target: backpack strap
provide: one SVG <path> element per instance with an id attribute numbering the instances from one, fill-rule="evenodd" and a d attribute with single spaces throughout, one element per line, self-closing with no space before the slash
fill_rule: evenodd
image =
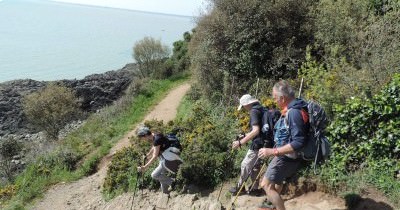
<path id="1" fill-rule="evenodd" d="M 307 111 L 303 109 L 300 109 L 303 121 L 305 123 L 309 122 L 310 118 L 309 120 L 309 115 Z M 292 108 L 291 108 L 287 110 L 285 117 L 285 122 L 288 128 L 289 128 L 288 119 L 288 117 L 290 110 L 294 109 Z"/>
<path id="2" fill-rule="evenodd" d="M 291 108 L 287 110 L 284 116 L 283 113 L 282 116 L 284 117 L 284 121 L 287 128 L 289 130 L 288 116 L 290 111 L 293 109 Z"/>

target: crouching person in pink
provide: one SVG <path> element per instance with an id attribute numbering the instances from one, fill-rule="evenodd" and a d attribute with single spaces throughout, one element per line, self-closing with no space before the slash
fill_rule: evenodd
<path id="1" fill-rule="evenodd" d="M 152 147 L 146 155 L 148 162 L 142 166 L 140 166 L 136 169 L 140 172 L 144 172 L 158 157 L 159 161 L 159 166 L 152 172 L 151 177 L 156 180 L 160 181 L 162 192 L 168 194 L 171 189 L 169 189 L 173 182 L 174 181 L 171 177 L 167 176 L 168 172 L 174 174 L 178 171 L 180 164 L 184 162 L 182 160 L 179 156 L 180 154 L 180 150 L 172 145 L 167 137 L 160 133 L 152 133 L 148 127 L 140 127 L 137 131 L 137 135 L 141 140 L 145 140 L 152 144 Z"/>

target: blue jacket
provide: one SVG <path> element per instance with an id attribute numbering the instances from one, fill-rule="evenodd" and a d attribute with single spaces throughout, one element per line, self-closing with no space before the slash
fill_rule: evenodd
<path id="1" fill-rule="evenodd" d="M 292 147 L 295 151 L 297 151 L 303 147 L 304 147 L 308 139 L 309 124 L 308 115 L 307 116 L 304 120 L 301 111 L 302 109 L 306 111 L 307 111 L 307 103 L 301 99 L 296 99 L 289 103 L 289 104 L 287 108 L 288 110 L 288 116 L 287 116 L 290 134 L 289 140 Z"/>

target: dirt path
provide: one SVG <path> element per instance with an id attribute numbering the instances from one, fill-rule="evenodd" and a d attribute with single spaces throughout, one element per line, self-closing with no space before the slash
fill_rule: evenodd
<path id="1" fill-rule="evenodd" d="M 58 184 L 49 189 L 42 199 L 28 209 L 43 210 L 62 210 L 66 209 L 71 210 L 121 210 L 138 209 L 153 210 L 160 209 L 183 210 L 193 209 L 200 210 L 221 210 L 223 205 L 228 210 L 233 199 L 227 192 L 232 183 L 225 183 L 220 199 L 217 200 L 219 188 L 205 197 L 199 197 L 194 194 L 184 194 L 180 195 L 175 192 L 171 192 L 171 198 L 168 200 L 166 196 L 159 192 L 149 192 L 147 189 L 137 193 L 137 197 L 133 198 L 132 193 L 125 193 L 109 201 L 104 200 L 101 193 L 103 181 L 106 175 L 108 166 L 114 153 L 124 147 L 130 145 L 129 137 L 133 135 L 135 129 L 128 133 L 112 148 L 110 152 L 100 163 L 98 172 L 90 176 L 71 183 L 64 183 Z M 345 209 L 343 200 L 318 192 L 312 192 L 296 198 L 291 198 L 286 201 L 287 210 L 334 210 Z M 156 119 L 166 122 L 173 119 L 176 114 L 176 110 L 183 96 L 189 89 L 191 85 L 185 84 L 173 90 L 145 117 L 145 120 Z M 244 195 L 239 197 L 236 203 L 236 210 L 252 210 L 257 209 L 257 205 L 265 198 Z"/>

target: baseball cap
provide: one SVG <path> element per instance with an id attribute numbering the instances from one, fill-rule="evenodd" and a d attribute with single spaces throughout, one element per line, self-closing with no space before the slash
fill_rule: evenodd
<path id="1" fill-rule="evenodd" d="M 244 106 L 257 102 L 259 102 L 258 100 L 249 94 L 246 94 L 241 97 L 239 103 L 240 101 L 240 104 L 237 110 L 239 110 Z"/>

